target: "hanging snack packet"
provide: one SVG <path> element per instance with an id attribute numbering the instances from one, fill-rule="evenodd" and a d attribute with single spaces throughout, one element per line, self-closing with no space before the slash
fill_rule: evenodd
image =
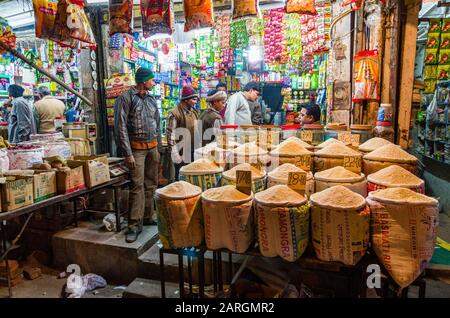
<path id="1" fill-rule="evenodd" d="M 438 48 L 440 44 L 440 33 L 428 33 L 427 44 L 426 48 L 429 49 L 434 48 Z"/>
<path id="2" fill-rule="evenodd" d="M 256 0 L 233 0 L 233 19 L 237 19 L 245 17 L 256 17 L 258 14 L 258 1 Z"/>
<path id="3" fill-rule="evenodd" d="M 57 11 L 58 0 L 33 0 L 33 4 L 35 19 L 35 33 L 36 37 L 43 39 L 48 39 L 54 26 L 55 18 Z"/>
<path id="4" fill-rule="evenodd" d="M 191 30 L 204 28 L 213 27 L 214 23 L 213 14 L 213 4 L 212 0 L 184 0 L 185 27 L 185 32 L 191 31 Z"/>
<path id="5" fill-rule="evenodd" d="M 125 33 L 132 34 L 132 20 L 133 4 L 133 0 L 109 0 L 109 32 L 110 36 L 119 33 Z"/>
<path id="6" fill-rule="evenodd" d="M 450 33 L 450 19 L 446 18 L 448 19 L 443 19 L 442 21 L 442 25 L 441 32 L 444 33 Z"/>
<path id="7" fill-rule="evenodd" d="M 440 80 L 445 80 L 449 79 L 450 71 L 450 65 L 441 65 L 437 66 L 437 79 Z"/>
<path id="8" fill-rule="evenodd" d="M 450 64 L 450 49 L 441 49 L 439 52 L 438 65 Z"/>
<path id="9" fill-rule="evenodd" d="M 289 13 L 296 13 L 308 15 L 316 15 L 318 14 L 315 8 L 315 0 L 287 0 L 286 7 L 286 12 Z"/>
<path id="10" fill-rule="evenodd" d="M 438 72 L 437 65 L 425 65 L 424 68 L 424 78 L 425 80 L 430 79 L 436 79 L 437 74 Z"/>
<path id="11" fill-rule="evenodd" d="M 359 102 L 365 100 L 379 100 L 380 96 L 380 88 L 379 57 L 377 50 L 368 50 L 359 52 L 355 57 L 355 72 L 354 70 L 355 85 L 353 98 L 353 102 Z"/>
<path id="12" fill-rule="evenodd" d="M 425 58 L 425 64 L 437 64 L 438 58 L 438 49 L 426 49 Z"/>
<path id="13" fill-rule="evenodd" d="M 143 33 L 144 39 L 158 33 L 165 34 L 172 34 L 174 25 L 173 26 L 174 17 L 173 4 L 171 0 L 141 0 L 141 7 L 142 23 Z"/>
<path id="14" fill-rule="evenodd" d="M 441 30 L 441 20 L 439 19 L 430 19 L 429 24 L 428 34 L 429 33 L 433 33 L 438 32 L 438 34 Z"/>

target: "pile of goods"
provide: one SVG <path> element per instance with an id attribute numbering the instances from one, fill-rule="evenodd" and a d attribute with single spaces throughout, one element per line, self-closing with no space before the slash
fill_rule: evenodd
<path id="1" fill-rule="evenodd" d="M 201 158 L 185 166 L 180 169 L 180 180 L 188 182 L 192 184 L 200 187 L 203 191 L 212 188 L 216 187 L 219 185 L 222 175 L 223 169 L 208 159 Z"/>
<path id="2" fill-rule="evenodd" d="M 275 167 L 288 163 L 293 164 L 302 169 L 309 172 L 313 170 L 313 153 L 305 148 L 300 144 L 294 141 L 288 141 L 282 143 L 276 148 L 270 152 L 271 160 L 271 165 Z"/>
<path id="3" fill-rule="evenodd" d="M 44 148 L 36 145 L 16 144 L 17 145 L 12 145 L 8 148 L 9 168 L 11 170 L 20 170 L 27 169 L 31 167 L 35 164 L 39 164 L 43 163 L 44 152 Z"/>
<path id="4" fill-rule="evenodd" d="M 366 154 L 378 149 L 386 145 L 388 145 L 392 144 L 391 142 L 385 139 L 377 137 L 374 137 L 361 144 L 360 143 L 359 150 L 361 153 Z"/>
<path id="5" fill-rule="evenodd" d="M 347 157 L 361 158 L 362 154 L 342 144 L 338 143 L 333 143 L 315 152 L 314 161 L 314 168 L 316 172 L 318 172 L 329 169 L 339 166 L 344 166 L 344 158 Z"/>
<path id="6" fill-rule="evenodd" d="M 288 185 L 289 173 L 294 172 L 306 172 L 295 165 L 287 163 L 278 167 L 272 171 L 268 173 L 267 188 L 272 187 L 276 185 Z M 312 193 L 314 193 L 314 181 L 312 172 L 308 172 L 307 175 L 305 190 L 305 196 L 309 198 Z"/>
<path id="7" fill-rule="evenodd" d="M 367 176 L 367 186 L 368 192 L 376 191 L 381 189 L 398 187 L 407 188 L 419 193 L 425 194 L 425 182 L 421 179 L 407 170 L 401 167 L 396 165 L 392 165 Z"/>
<path id="8" fill-rule="evenodd" d="M 231 169 L 227 171 L 223 172 L 222 185 L 236 185 L 237 181 L 237 171 L 251 171 L 252 187 L 252 191 L 256 193 L 264 190 L 266 181 L 266 173 L 247 163 L 243 163 L 238 165 Z"/>
<path id="9" fill-rule="evenodd" d="M 266 165 L 269 159 L 268 152 L 257 145 L 256 142 L 251 142 L 242 145 L 232 150 L 231 151 L 229 161 L 232 166 L 235 166 L 242 163 L 248 163 L 253 165 L 256 167 L 260 168 Z"/>
<path id="10" fill-rule="evenodd" d="M 418 171 L 418 159 L 414 156 L 410 154 L 403 150 L 400 146 L 393 144 L 388 144 L 369 153 L 363 157 L 363 167 L 365 175 L 369 175 L 389 166 L 393 165 L 397 165 L 402 167 L 407 170 L 417 175 Z"/>
<path id="11" fill-rule="evenodd" d="M 314 177 L 315 185 L 316 192 L 320 192 L 331 187 L 339 185 L 343 186 L 354 192 L 359 194 L 364 197 L 368 196 L 367 195 L 367 182 L 365 178 L 364 174 L 358 174 L 353 172 L 346 169 L 341 166 L 338 166 L 333 168 L 319 172 L 315 173 Z"/>

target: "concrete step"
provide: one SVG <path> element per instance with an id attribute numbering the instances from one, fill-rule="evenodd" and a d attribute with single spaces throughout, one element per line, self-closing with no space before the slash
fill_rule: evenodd
<path id="1" fill-rule="evenodd" d="M 136 278 L 126 289 L 123 293 L 123 298 L 161 298 L 161 286 L 160 281 L 152 280 L 141 278 Z M 166 298 L 179 298 L 179 291 L 178 284 L 172 283 L 166 283 L 165 288 Z"/>
<path id="2" fill-rule="evenodd" d="M 158 239 L 157 226 L 144 226 L 143 231 L 135 243 L 125 243 L 125 228 L 121 233 L 109 232 L 105 230 L 101 222 L 80 222 L 78 228 L 73 228 L 58 232 L 53 236 L 52 241 L 54 264 L 57 268 L 64 270 L 68 265 L 73 264 L 79 265 L 83 274 L 90 273 L 94 273 L 102 276 L 106 279 L 108 283 L 128 285 L 134 279 L 139 276 L 139 268 L 140 262 L 139 257 L 147 251 Z"/>

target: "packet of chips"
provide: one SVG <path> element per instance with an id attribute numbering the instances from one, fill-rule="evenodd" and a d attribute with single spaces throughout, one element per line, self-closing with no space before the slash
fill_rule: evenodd
<path id="1" fill-rule="evenodd" d="M 233 19 L 237 19 L 247 17 L 256 17 L 258 14 L 258 1 L 256 0 L 233 0 Z"/>
<path id="2" fill-rule="evenodd" d="M 159 33 L 162 34 L 172 34 L 174 26 L 174 17 L 173 4 L 171 0 L 142 0 L 141 5 L 142 25 L 144 38 L 146 38 Z"/>
<path id="3" fill-rule="evenodd" d="M 318 14 L 315 7 L 315 0 L 287 0 L 286 5 L 286 12 L 289 13 L 296 13 L 308 15 L 316 15 Z"/>
<path id="4" fill-rule="evenodd" d="M 109 0 L 109 34 L 113 35 L 117 33 L 125 33 L 132 34 L 132 20 L 133 4 L 133 0 Z"/>
<path id="5" fill-rule="evenodd" d="M 33 0 L 33 4 L 35 19 L 35 33 L 36 37 L 43 39 L 48 39 L 52 32 L 53 26 L 54 28 L 55 19 L 57 11 L 58 0 Z"/>
<path id="6" fill-rule="evenodd" d="M 191 30 L 204 28 L 213 27 L 214 23 L 213 14 L 213 4 L 212 0 L 184 0 L 185 27 L 185 32 L 191 31 Z"/>

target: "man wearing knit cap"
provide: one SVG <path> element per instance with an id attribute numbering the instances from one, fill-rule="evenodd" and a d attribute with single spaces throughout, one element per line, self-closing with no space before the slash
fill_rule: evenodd
<path id="1" fill-rule="evenodd" d="M 199 98 L 194 89 L 190 86 L 185 86 L 182 90 L 181 102 L 168 113 L 167 130 L 168 144 L 175 170 L 175 180 L 179 180 L 179 172 L 180 168 L 193 160 L 194 146 L 194 138 L 196 127 L 196 122 L 199 118 L 198 111 L 194 108 Z M 188 153 L 181 147 L 183 138 L 182 136 L 177 137 L 176 129 L 183 128 L 188 130 L 190 135 L 190 153 Z"/>
<path id="2" fill-rule="evenodd" d="M 114 108 L 117 145 L 130 171 L 131 180 L 130 197 L 130 218 L 125 240 L 130 243 L 136 241 L 142 230 L 144 215 L 154 222 L 157 216 L 154 212 L 153 199 L 154 192 L 158 184 L 159 159 L 159 151 L 161 146 L 160 117 L 156 99 L 148 93 L 155 86 L 154 74 L 149 69 L 142 67 L 135 72 L 135 79 L 136 85 L 117 98 Z"/>
<path id="3" fill-rule="evenodd" d="M 208 104 L 208 108 L 201 114 L 200 119 L 202 122 L 202 141 L 204 146 L 208 143 L 214 141 L 209 139 L 205 140 L 205 132 L 209 129 L 214 129 L 214 135 L 217 135 L 218 131 L 223 124 L 223 121 L 220 113 L 225 107 L 227 98 L 227 94 L 223 91 L 215 89 L 209 91 L 206 100 Z"/>

